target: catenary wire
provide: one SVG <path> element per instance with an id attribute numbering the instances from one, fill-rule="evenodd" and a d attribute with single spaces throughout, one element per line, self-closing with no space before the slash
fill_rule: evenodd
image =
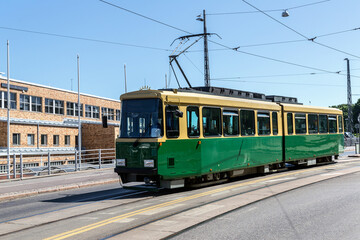
<path id="1" fill-rule="evenodd" d="M 331 1 L 329 0 L 322 0 L 324 1 L 320 1 L 311 3 L 298 6 L 287 8 L 280 9 L 264 10 L 264 12 L 277 12 L 287 10 L 300 8 L 312 5 L 319 4 L 321 3 Z M 259 13 L 259 11 L 244 11 L 242 12 L 237 12 L 213 13 L 209 13 L 205 15 L 229 15 L 242 14 L 255 13 Z"/>
<path id="2" fill-rule="evenodd" d="M 181 31 L 188 34 L 192 34 L 189 32 L 184 30 L 168 24 L 152 18 L 146 16 L 135 12 L 119 6 L 115 4 L 102 0 L 98 0 L 104 3 L 120 9 L 125 11 L 136 15 L 149 20 L 160 24 L 174 29 L 177 30 Z"/>
<path id="3" fill-rule="evenodd" d="M 346 87 L 346 85 L 341 85 L 323 84 L 314 84 L 308 83 L 310 84 L 302 83 L 298 83 L 280 82 L 271 82 L 255 81 L 237 80 L 212 80 L 215 81 L 232 82 L 242 82 L 251 83 L 268 84 L 272 84 L 289 85 L 299 85 L 310 86 L 333 87 Z M 351 86 L 354 87 L 360 87 L 360 86 Z"/>
<path id="4" fill-rule="evenodd" d="M 242 1 L 255 9 L 259 11 L 271 19 L 285 27 L 299 35 L 308 40 L 319 45 L 338 52 L 344 53 L 344 54 L 358 58 L 360 58 L 359 56 L 349 53 L 346 52 L 336 48 L 328 46 L 329 45 L 322 44 L 318 42 L 315 41 L 315 38 L 309 38 L 303 34 L 290 27 L 278 20 L 268 14 L 264 12 L 260 9 L 255 6 L 244 0 L 242 0 Z"/>
<path id="5" fill-rule="evenodd" d="M 147 49 L 158 50 L 165 51 L 169 52 L 173 50 L 169 49 L 159 48 L 154 47 L 138 45 L 125 43 L 116 42 L 89 38 L 73 36 L 60 34 L 54 33 L 44 32 L 29 30 L 14 28 L 0 26 L 0 29 L 23 32 L 29 33 L 38 34 L 56 37 L 66 38 L 80 40 L 95 42 L 108 44 L 119 45 L 123 46 L 140 48 Z"/>

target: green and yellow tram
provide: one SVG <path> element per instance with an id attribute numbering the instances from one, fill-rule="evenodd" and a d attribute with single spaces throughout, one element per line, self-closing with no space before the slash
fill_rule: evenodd
<path id="1" fill-rule="evenodd" d="M 226 96 L 191 90 L 175 90 L 145 90 L 128 93 L 121 96 L 122 106 L 120 137 L 116 140 L 116 165 L 115 170 L 120 176 L 124 183 L 135 181 L 153 182 L 162 187 L 167 188 L 183 187 L 188 184 L 208 182 L 251 173 L 265 173 L 275 169 L 284 167 L 286 163 L 310 165 L 333 161 L 343 150 L 343 122 L 342 111 L 331 108 L 320 108 L 276 101 L 276 98 L 249 99 L 240 97 Z"/>

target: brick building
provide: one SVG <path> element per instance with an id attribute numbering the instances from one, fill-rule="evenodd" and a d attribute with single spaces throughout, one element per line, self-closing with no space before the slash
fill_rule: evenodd
<path id="1" fill-rule="evenodd" d="M 10 81 L 10 102 L 11 106 L 10 117 L 10 145 L 12 153 L 23 152 L 70 151 L 76 149 L 78 140 L 78 106 L 77 108 L 78 97 L 77 92 L 40 85 L 12 79 Z M 115 148 L 115 139 L 119 132 L 120 106 L 120 101 L 86 94 L 80 94 L 81 109 L 80 113 L 82 129 L 82 149 L 94 149 Z M 6 153 L 7 145 L 7 84 L 6 77 L 0 75 L 0 153 Z M 108 128 L 103 128 L 101 120 L 103 115 L 108 116 Z"/>

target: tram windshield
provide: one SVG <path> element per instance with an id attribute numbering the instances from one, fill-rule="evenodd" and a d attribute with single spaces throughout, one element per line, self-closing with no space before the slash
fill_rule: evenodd
<path id="1" fill-rule="evenodd" d="M 128 100 L 122 100 L 121 130 L 120 137 L 123 138 L 155 138 L 163 136 L 163 122 L 162 103 L 160 99 L 132 99 Z"/>

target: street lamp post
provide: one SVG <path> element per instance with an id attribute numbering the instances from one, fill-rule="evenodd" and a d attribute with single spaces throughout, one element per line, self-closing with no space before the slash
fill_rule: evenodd
<path id="1" fill-rule="evenodd" d="M 9 67 L 9 41 L 7 41 L 7 178 L 10 179 L 10 110 L 11 106 L 10 101 L 10 86 Z"/>

